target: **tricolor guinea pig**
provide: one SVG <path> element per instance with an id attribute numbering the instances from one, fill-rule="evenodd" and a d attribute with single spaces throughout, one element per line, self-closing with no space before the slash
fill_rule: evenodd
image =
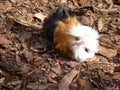
<path id="1" fill-rule="evenodd" d="M 65 7 L 61 6 L 56 10 L 56 12 L 54 13 L 45 21 L 43 31 L 48 40 L 49 40 L 54 43 L 56 49 L 57 49 L 61 52 L 65 53 L 66 55 L 79 61 L 82 62 L 86 61 L 88 58 L 92 58 L 98 51 L 98 47 L 99 41 L 98 42 L 99 35 L 97 31 L 98 30 L 93 29 L 92 27 L 83 25 L 79 22 L 75 16 L 70 16 L 67 9 Z"/>

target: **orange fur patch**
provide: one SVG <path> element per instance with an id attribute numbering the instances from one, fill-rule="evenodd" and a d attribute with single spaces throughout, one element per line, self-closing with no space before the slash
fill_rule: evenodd
<path id="1" fill-rule="evenodd" d="M 58 26 L 56 28 L 54 35 L 54 43 L 56 48 L 62 52 L 66 53 L 68 56 L 73 57 L 74 56 L 71 48 L 72 47 L 70 42 L 76 39 L 72 36 L 68 35 L 69 31 L 71 26 L 77 26 L 75 25 L 80 24 L 78 20 L 77 21 L 76 17 L 70 17 L 68 18 L 67 18 L 62 21 L 60 21 L 58 22 Z"/>

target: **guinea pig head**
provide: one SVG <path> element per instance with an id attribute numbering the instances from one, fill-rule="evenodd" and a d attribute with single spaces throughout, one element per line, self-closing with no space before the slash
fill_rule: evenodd
<path id="1" fill-rule="evenodd" d="M 69 35 L 70 35 L 75 38 L 71 41 L 70 42 L 71 46 L 74 56 L 75 59 L 80 61 L 81 62 L 85 61 L 89 58 L 92 58 L 98 50 L 98 40 L 99 36 L 98 32 L 94 29 L 88 26 L 81 25 L 77 24 L 79 25 L 71 26 L 69 33 Z"/>

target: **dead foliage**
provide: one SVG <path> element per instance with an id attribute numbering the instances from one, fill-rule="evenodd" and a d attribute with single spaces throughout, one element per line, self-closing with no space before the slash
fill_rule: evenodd
<path id="1" fill-rule="evenodd" d="M 0 90 L 120 90 L 120 5 L 120 0 L 0 0 Z M 100 34 L 100 46 L 99 53 L 93 58 L 84 63 L 80 63 L 75 61 L 70 60 L 61 53 L 59 51 L 55 50 L 53 45 L 48 41 L 44 38 L 41 37 L 42 26 L 44 22 L 44 20 L 48 15 L 50 13 L 56 10 L 56 8 L 61 4 L 65 6 L 70 10 L 72 15 L 76 15 L 81 22 L 86 25 L 89 25 L 97 29 Z"/>

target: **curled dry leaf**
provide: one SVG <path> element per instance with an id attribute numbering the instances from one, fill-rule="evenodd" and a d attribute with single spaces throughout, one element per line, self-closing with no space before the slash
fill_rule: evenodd
<path id="1" fill-rule="evenodd" d="M 77 81 L 78 85 L 82 86 L 80 87 L 84 89 L 82 90 L 94 90 L 94 88 L 92 84 L 88 78 L 79 78 Z"/>
<path id="2" fill-rule="evenodd" d="M 90 25 L 91 20 L 87 17 L 86 16 L 82 16 L 80 19 L 80 22 L 85 25 Z"/>
<path id="3" fill-rule="evenodd" d="M 99 59 L 99 61 L 104 62 L 108 62 L 107 58 L 103 56 L 97 56 Z"/>
<path id="4" fill-rule="evenodd" d="M 8 10 L 8 9 L 12 7 L 9 7 L 12 5 L 8 5 L 0 3 L 0 11 L 4 11 L 4 12 Z"/>
<path id="5" fill-rule="evenodd" d="M 61 81 L 60 82 L 58 88 L 59 86 L 59 90 L 69 90 L 69 86 L 73 79 L 79 72 L 78 70 L 74 70 L 73 68 L 73 70 L 63 77 Z"/>
<path id="6" fill-rule="evenodd" d="M 52 71 L 59 75 L 62 73 L 62 70 L 55 67 L 54 67 L 50 69 L 52 70 Z"/>
<path id="7" fill-rule="evenodd" d="M 118 67 L 115 67 L 114 71 L 116 72 L 120 72 L 120 66 L 116 66 Z"/>
<path id="8" fill-rule="evenodd" d="M 40 20 L 43 21 L 44 21 L 44 19 L 48 16 L 41 14 L 43 13 L 35 13 L 34 17 L 35 17 Z"/>
<path id="9" fill-rule="evenodd" d="M 115 72 L 112 78 L 116 80 L 120 80 L 120 73 L 119 72 Z"/>
<path id="10" fill-rule="evenodd" d="M 100 44 L 103 46 L 109 47 L 110 48 L 114 48 L 115 45 L 113 43 L 111 39 L 113 38 L 113 36 L 105 35 L 101 35 L 99 39 L 100 40 Z"/>
<path id="11" fill-rule="evenodd" d="M 68 1 L 66 0 L 60 0 L 62 4 L 63 3 L 66 3 Z"/>
<path id="12" fill-rule="evenodd" d="M 21 86 L 22 85 L 18 85 L 12 90 L 20 90 Z"/>
<path id="13" fill-rule="evenodd" d="M 53 84 L 57 84 L 57 81 L 56 81 L 51 77 L 49 75 L 47 79 L 49 80 L 49 82 L 55 83 Z"/>
<path id="14" fill-rule="evenodd" d="M 111 64 L 113 63 L 104 65 L 103 70 L 104 72 L 108 72 L 112 74 L 114 73 L 115 64 Z"/>
<path id="15" fill-rule="evenodd" d="M 25 49 L 23 52 L 28 61 L 34 60 L 33 59 L 33 53 Z"/>
<path id="16" fill-rule="evenodd" d="M 30 39 L 32 37 L 31 33 L 27 32 L 28 33 L 23 33 L 20 38 L 24 40 Z"/>
<path id="17" fill-rule="evenodd" d="M 20 66 L 21 64 L 20 69 L 21 73 L 25 73 L 24 74 L 29 72 L 30 71 L 30 67 L 28 66 L 26 65 L 28 64 L 22 64 L 21 62 Z"/>
<path id="18" fill-rule="evenodd" d="M 119 90 L 120 89 L 119 86 L 115 86 L 111 87 L 105 87 L 105 90 Z"/>
<path id="19" fill-rule="evenodd" d="M 105 0 L 107 4 L 113 4 L 113 1 L 115 0 Z"/>
<path id="20" fill-rule="evenodd" d="M 5 45 L 12 44 L 12 41 L 9 40 L 4 37 L 0 37 L 0 44 Z"/>
<path id="21" fill-rule="evenodd" d="M 10 3 L 11 1 L 14 5 L 17 1 L 18 0 L 10 0 Z"/>
<path id="22" fill-rule="evenodd" d="M 20 80 L 16 81 L 8 82 L 7 85 L 16 85 L 21 84 L 21 82 L 23 81 Z"/>
<path id="23" fill-rule="evenodd" d="M 27 86 L 28 89 L 35 90 L 45 90 L 51 85 L 49 84 L 45 84 L 33 83 L 29 83 Z"/>
<path id="24" fill-rule="evenodd" d="M 47 0 L 40 0 L 45 4 L 46 4 L 50 1 Z"/>
<path id="25" fill-rule="evenodd" d="M 72 82 L 70 85 L 70 89 L 68 90 L 79 90 L 79 87 L 77 83 Z"/>
<path id="26" fill-rule="evenodd" d="M 109 49 L 102 46 L 99 46 L 99 53 L 108 58 L 109 58 L 113 57 L 117 55 L 117 50 Z"/>
<path id="27" fill-rule="evenodd" d="M 103 28 L 104 24 L 103 22 L 103 18 L 99 18 L 98 21 L 98 30 L 101 32 Z"/>
<path id="28" fill-rule="evenodd" d="M 73 61 L 67 61 L 69 62 L 65 63 L 71 67 L 74 67 L 78 65 L 80 65 L 80 63 Z"/>
<path id="29" fill-rule="evenodd" d="M 2 84 L 5 79 L 5 77 L 1 77 L 3 78 L 0 78 L 0 84 Z"/>
<path id="30" fill-rule="evenodd" d="M 38 66 L 44 63 L 44 59 L 40 58 L 42 57 L 37 57 L 34 61 L 34 65 L 37 66 Z"/>
<path id="31" fill-rule="evenodd" d="M 59 63 L 58 63 L 54 66 L 56 67 L 52 67 L 51 70 L 56 74 L 60 75 L 62 72 L 61 67 Z"/>
<path id="32" fill-rule="evenodd" d="M 100 59 L 96 56 L 95 56 L 92 58 L 87 59 L 87 61 L 99 61 Z"/>

